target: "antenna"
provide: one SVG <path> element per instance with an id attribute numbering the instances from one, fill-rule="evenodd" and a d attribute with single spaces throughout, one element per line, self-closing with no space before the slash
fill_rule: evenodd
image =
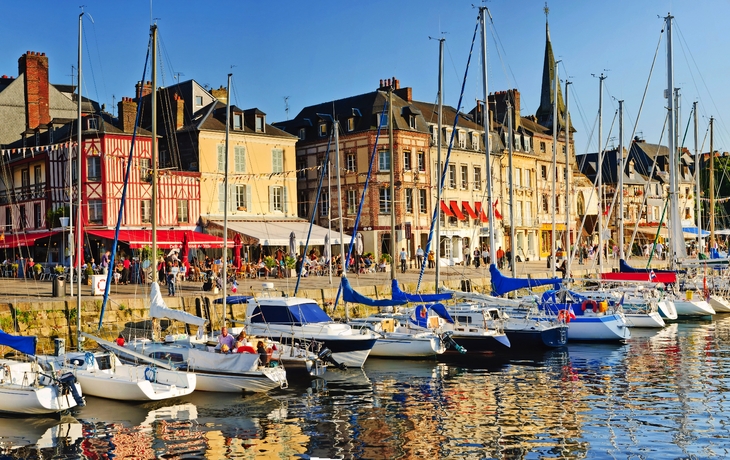
<path id="1" fill-rule="evenodd" d="M 284 96 L 283 98 L 285 103 L 285 107 L 286 119 L 289 120 L 289 105 L 288 101 L 290 96 Z"/>
<path id="2" fill-rule="evenodd" d="M 175 80 L 179 83 L 179 78 L 180 76 L 184 76 L 185 74 L 181 72 L 175 72 L 174 75 Z"/>

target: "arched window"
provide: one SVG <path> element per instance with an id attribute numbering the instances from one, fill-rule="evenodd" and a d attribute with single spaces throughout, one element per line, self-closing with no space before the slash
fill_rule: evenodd
<path id="1" fill-rule="evenodd" d="M 584 196 L 582 191 L 578 193 L 577 202 L 577 211 L 578 215 L 585 215 L 585 201 Z"/>

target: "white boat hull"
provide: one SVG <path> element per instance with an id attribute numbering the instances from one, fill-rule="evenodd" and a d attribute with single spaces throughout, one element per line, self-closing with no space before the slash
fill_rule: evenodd
<path id="1" fill-rule="evenodd" d="M 703 300 L 683 300 L 675 299 L 673 302 L 679 317 L 697 317 L 715 315 L 715 310 L 710 305 L 709 303 Z"/>
<path id="2" fill-rule="evenodd" d="M 427 358 L 442 354 L 445 350 L 440 338 L 434 334 L 410 334 L 393 332 L 395 333 L 385 333 L 384 337 L 378 338 L 370 353 L 370 356 L 388 358 Z"/>
<path id="3" fill-rule="evenodd" d="M 37 373 L 33 369 L 34 364 L 23 362 L 15 362 L 8 360 L 0 360 L 1 367 L 0 372 L 0 412 L 23 415 L 38 415 L 59 413 L 77 406 L 76 402 L 71 394 L 63 391 L 58 383 L 52 382 L 46 377 L 40 377 L 41 382 L 35 383 Z M 81 387 L 77 382 L 73 384 L 80 395 Z M 43 380 L 47 380 L 44 385 Z"/>
<path id="4" fill-rule="evenodd" d="M 662 328 L 666 326 L 666 324 L 658 312 L 642 313 L 631 313 L 625 312 L 624 315 L 626 322 L 629 327 L 644 328 Z"/>
<path id="5" fill-rule="evenodd" d="M 722 296 L 714 295 L 710 295 L 709 303 L 716 313 L 730 313 L 730 303 Z"/>
<path id="6" fill-rule="evenodd" d="M 221 374 L 217 374 L 204 371 L 196 371 L 197 384 L 196 389 L 201 391 L 214 392 L 240 393 L 243 392 L 266 392 L 276 388 L 282 387 L 282 382 L 286 382 L 286 372 L 283 367 L 266 368 L 263 372 L 242 373 L 241 375 Z"/>
<path id="7" fill-rule="evenodd" d="M 619 314 L 591 315 L 579 315 L 568 323 L 568 341 L 624 341 L 630 339 L 630 331 L 623 315 Z"/>
<path id="8" fill-rule="evenodd" d="M 663 300 L 658 302 L 657 306 L 659 312 L 662 317 L 671 320 L 676 320 L 678 317 L 676 309 L 673 301 L 669 300 Z"/>

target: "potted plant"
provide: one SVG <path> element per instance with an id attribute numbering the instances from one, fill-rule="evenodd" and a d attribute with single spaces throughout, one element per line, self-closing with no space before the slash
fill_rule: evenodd
<path id="1" fill-rule="evenodd" d="M 36 262 L 33 266 L 33 272 L 35 276 L 35 279 L 39 279 L 43 271 L 43 268 L 41 264 L 37 263 Z"/>
<path id="2" fill-rule="evenodd" d="M 54 268 L 54 272 L 56 277 L 60 276 L 64 274 L 64 267 L 59 265 L 56 265 Z"/>
<path id="3" fill-rule="evenodd" d="M 292 270 L 295 269 L 296 265 L 296 260 L 295 258 L 290 256 L 286 256 L 284 260 L 284 262 L 286 269 L 286 275 L 287 277 L 291 277 Z"/>
<path id="4" fill-rule="evenodd" d="M 264 260 L 264 264 L 268 269 L 270 274 L 272 272 L 273 268 L 277 266 L 277 261 L 274 257 L 270 256 L 266 256 Z"/>
<path id="5" fill-rule="evenodd" d="M 87 263 L 87 265 L 84 272 L 86 277 L 86 281 L 87 285 L 91 285 L 92 278 L 93 274 L 93 269 L 92 265 Z"/>

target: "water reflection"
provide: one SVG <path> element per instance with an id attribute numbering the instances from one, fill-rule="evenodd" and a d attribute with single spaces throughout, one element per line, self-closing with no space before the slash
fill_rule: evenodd
<path id="1" fill-rule="evenodd" d="M 724 457 L 730 448 L 726 427 L 730 422 L 727 417 L 730 361 L 730 317 L 717 317 L 714 321 L 675 323 L 659 331 L 636 331 L 627 345 L 577 344 L 537 354 L 510 355 L 486 360 L 465 357 L 447 361 L 422 361 L 368 360 L 363 370 L 331 371 L 325 380 L 266 394 L 239 396 L 197 392 L 179 401 L 134 405 L 90 398 L 88 406 L 74 413 L 75 418 L 61 420 L 0 418 L 0 448 L 5 458 L 54 457 L 89 458 L 106 456 L 148 458 L 292 458 L 303 456 L 338 458 L 571 458 L 600 457 L 643 458 L 699 458 Z"/>

